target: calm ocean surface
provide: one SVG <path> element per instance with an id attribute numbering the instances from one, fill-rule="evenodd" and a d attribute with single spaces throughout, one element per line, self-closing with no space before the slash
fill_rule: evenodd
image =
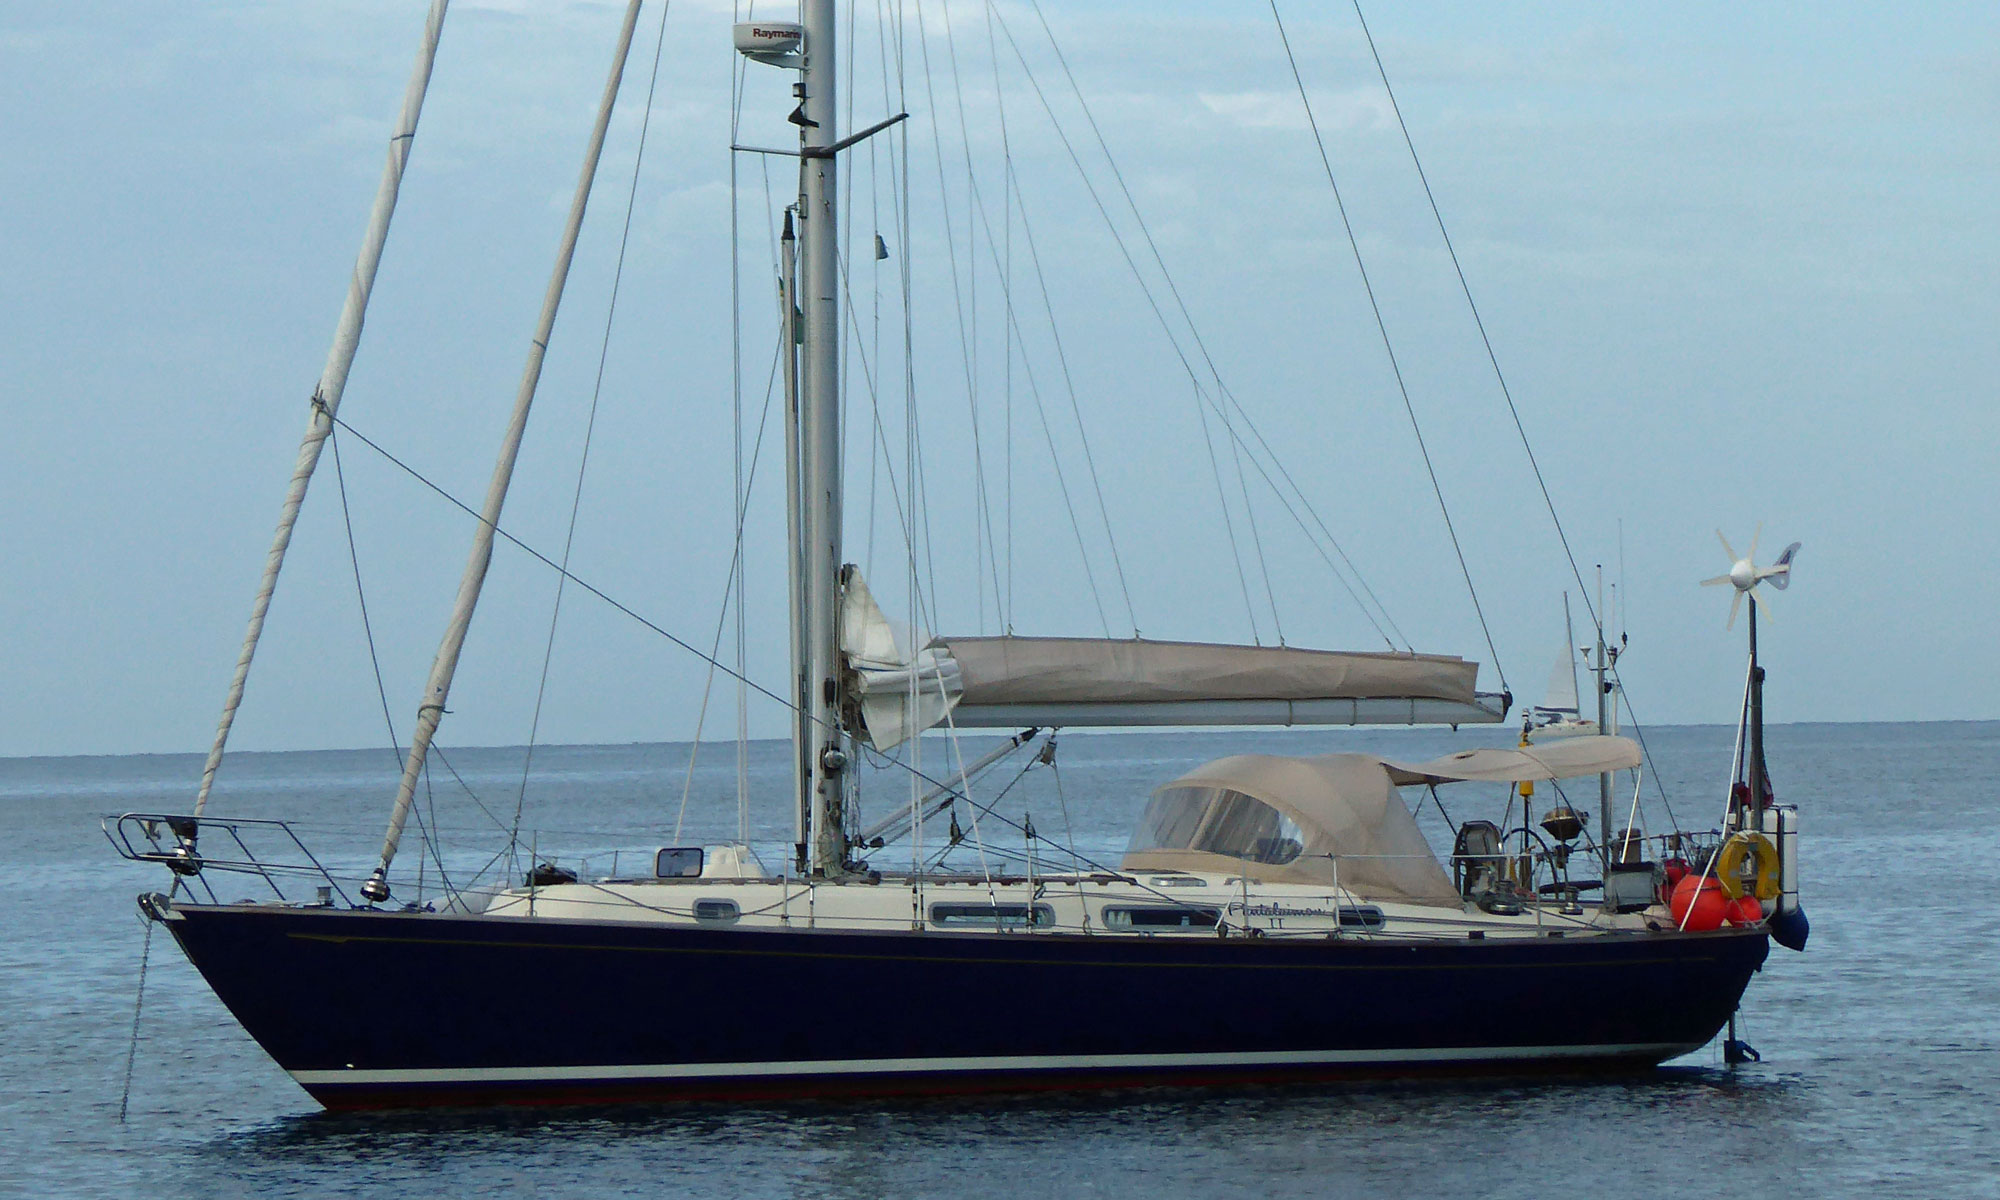
<path id="1" fill-rule="evenodd" d="M 97 830 L 103 812 L 185 809 L 200 766 L 196 756 L 0 760 L 9 890 L 0 972 L 0 1195 L 94 1197 L 784 1196 L 1398 1196 L 1545 1197 L 1646 1187 L 1648 1195 L 2000 1196 L 2000 805 L 2000 724 L 1775 726 L 1769 752 L 1779 797 L 1802 807 L 1804 900 L 1815 930 L 1806 955 L 1776 949 L 1746 998 L 1742 1030 L 1765 1062 L 1727 1070 L 1714 1046 L 1654 1074 L 1622 1079 L 1371 1084 L 1205 1091 L 1162 1089 L 1062 1097 L 325 1116 L 240 1030 L 165 936 L 154 939 L 127 1123 L 118 1120 L 144 932 L 133 895 L 165 887 L 164 872 L 118 860 Z M 524 802 L 536 848 L 606 874 L 611 859 L 670 842 L 688 764 L 685 745 L 541 748 Z M 1115 855 L 1148 790 L 1180 768 L 1242 748 L 1298 753 L 1371 746 L 1402 757 L 1506 739 L 1491 730 L 1457 736 L 1431 732 L 1069 736 L 1060 745 L 1062 796 L 1076 841 L 1089 854 Z M 336 870 L 361 866 L 378 846 L 396 764 L 382 751 L 235 755 L 225 767 L 213 814 L 287 818 Z M 1710 827 L 1721 807 L 1732 730 L 1711 727 L 1653 730 L 1648 739 L 1683 824 Z M 734 746 L 710 746 L 695 769 L 682 841 L 721 840 L 736 831 Z M 435 817 L 454 876 L 477 869 L 504 838 L 449 774 L 437 773 Z M 521 779 L 520 750 L 457 750 L 449 761 L 497 820 L 511 822 Z M 1066 821 L 1049 772 L 1033 772 L 1016 792 L 1046 835 Z M 359 984 L 353 997 L 388 1021 L 426 1001 L 389 979 Z M 783 794 L 784 749 L 754 744 L 747 770 L 758 795 Z M 753 840 L 774 848 L 789 838 L 776 801 L 753 811 Z M 881 997 L 920 1015 L 950 1011 L 951 997 Z M 405 841 L 399 896 L 414 886 L 415 836 Z M 1456 818 L 1484 815 L 1472 795 L 1446 796 Z M 540 979 L 493 1003 L 533 1005 Z M 884 782 L 879 811 L 899 802 Z M 1587 782 L 1578 807 L 1597 807 Z"/>

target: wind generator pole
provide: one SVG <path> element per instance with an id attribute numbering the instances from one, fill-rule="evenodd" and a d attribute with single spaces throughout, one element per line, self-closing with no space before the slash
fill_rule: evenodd
<path id="1" fill-rule="evenodd" d="M 1762 695 L 1764 672 L 1759 662 L 1758 639 L 1758 615 L 1760 604 L 1754 591 L 1749 595 L 1748 634 L 1750 662 L 1750 677 L 1748 715 L 1748 748 L 1747 781 L 1750 793 L 1744 827 L 1754 831 L 1761 831 L 1767 781 L 1764 746 Z"/>
<path id="2" fill-rule="evenodd" d="M 836 210 L 836 13 L 835 0 L 802 0 L 803 58 L 797 90 L 801 102 L 792 119 L 800 128 L 800 281 L 804 315 L 801 360 L 801 461 L 804 538 L 804 667 L 806 712 L 803 731 L 810 739 L 806 765 L 811 826 L 808 870 L 817 877 L 840 873 L 848 859 L 843 819 L 846 755 L 841 743 L 841 691 L 838 640 L 842 500 L 838 379 L 839 327 Z"/>
<path id="3" fill-rule="evenodd" d="M 397 122 L 389 142 L 386 162 L 326 363 L 312 396 L 308 427 L 302 440 L 238 660 L 210 751 L 204 765 L 193 810 L 198 817 L 204 809 L 226 748 L 292 534 L 311 479 L 333 425 L 358 348 L 367 309 L 423 105 L 449 0 L 433 0 Z"/>
<path id="4" fill-rule="evenodd" d="M 1599 595 L 1595 624 L 1595 675 L 1598 731 L 1601 736 L 1609 730 L 1609 691 L 1607 649 L 1605 637 L 1602 575 L 1601 566 L 1598 573 Z M 1611 845 L 1612 774 L 1606 771 L 1599 776 L 1600 803 L 1599 808 L 1602 855 L 1608 887 Z"/>

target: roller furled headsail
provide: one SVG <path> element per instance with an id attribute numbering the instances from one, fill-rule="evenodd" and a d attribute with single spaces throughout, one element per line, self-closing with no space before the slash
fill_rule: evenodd
<path id="1" fill-rule="evenodd" d="M 538 384 L 631 44 L 642 0 L 629 1 L 563 236 L 500 453 L 493 472 L 453 611 L 428 678 L 377 867 L 360 889 L 365 898 L 378 903 L 388 898 L 387 872 L 394 859 L 432 739 L 444 713 L 455 670 L 490 563 L 498 524 Z"/>
<path id="2" fill-rule="evenodd" d="M 395 128 L 389 141 L 386 162 L 326 363 L 312 395 L 308 424 L 293 471 L 215 737 L 203 769 L 193 811 L 198 816 L 205 808 L 243 695 L 264 624 L 303 501 L 343 396 L 346 382 L 357 353 L 369 301 L 427 90 L 449 0 L 433 0 Z"/>

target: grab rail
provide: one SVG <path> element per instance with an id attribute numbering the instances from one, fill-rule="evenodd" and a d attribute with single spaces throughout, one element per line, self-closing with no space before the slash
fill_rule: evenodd
<path id="1" fill-rule="evenodd" d="M 281 903 L 293 903 L 279 884 L 279 878 L 318 880 L 318 904 L 331 904 L 335 894 L 342 904 L 353 907 L 352 899 L 285 821 L 133 812 L 102 817 L 100 825 L 115 850 L 126 860 L 163 864 L 190 887 L 199 882 L 213 902 L 218 900 L 204 872 L 215 871 L 256 876 L 264 881 Z M 258 856 L 249 843 L 266 832 L 280 847 L 276 856 Z M 202 833 L 228 837 L 220 855 L 198 845 Z"/>

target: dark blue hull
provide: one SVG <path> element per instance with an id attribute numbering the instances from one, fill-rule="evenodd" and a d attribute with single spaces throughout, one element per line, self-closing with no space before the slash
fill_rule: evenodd
<path id="1" fill-rule="evenodd" d="M 251 1035 L 321 1103 L 334 1108 L 992 1090 L 1420 1073 L 1629 1068 L 1652 1065 L 1707 1043 L 1725 1023 L 1769 948 L 1762 930 L 1413 943 L 1388 940 L 759 930 L 279 907 L 175 905 L 167 928 Z"/>

